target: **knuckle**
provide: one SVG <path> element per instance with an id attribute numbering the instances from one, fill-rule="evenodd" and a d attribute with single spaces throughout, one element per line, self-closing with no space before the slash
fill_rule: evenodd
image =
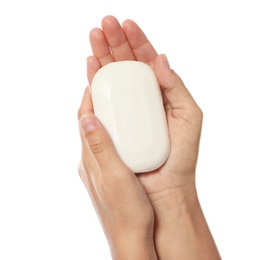
<path id="1" fill-rule="evenodd" d="M 96 138 L 92 139 L 94 140 L 89 140 L 89 147 L 92 153 L 95 154 L 99 154 L 104 152 L 107 148 L 108 144 L 107 145 L 107 140 L 103 138 L 96 137 Z"/>

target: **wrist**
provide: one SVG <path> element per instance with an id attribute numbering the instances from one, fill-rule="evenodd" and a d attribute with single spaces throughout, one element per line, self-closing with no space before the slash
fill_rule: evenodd
<path id="1" fill-rule="evenodd" d="M 142 237 L 138 236 L 135 234 L 124 234 L 117 237 L 110 243 L 109 244 L 112 257 L 112 259 L 117 260 L 121 260 L 125 259 L 130 260 L 139 260 L 137 259 L 146 260 L 156 260 L 157 258 L 154 243 L 153 236 L 149 237 Z"/>
<path id="2" fill-rule="evenodd" d="M 204 259 L 217 260 L 221 259 L 215 243 L 203 213 L 197 194 L 195 187 L 193 186 L 189 191 L 173 193 L 163 201 L 164 205 L 163 206 L 159 205 L 159 214 L 156 215 L 155 230 L 154 238 L 156 250 L 158 257 L 162 259 Z"/>
<path id="3" fill-rule="evenodd" d="M 161 203 L 164 205 L 156 205 L 157 210 L 155 225 L 155 235 L 160 234 L 164 234 L 168 235 L 173 236 L 177 233 L 182 230 L 185 225 L 191 225 L 196 222 L 196 218 L 201 216 L 202 212 L 198 198 L 197 193 L 195 192 L 187 196 L 184 194 L 175 193 L 167 198 Z"/>
<path id="4" fill-rule="evenodd" d="M 152 203 L 153 209 L 154 209 L 156 218 L 161 219 L 166 219 L 170 218 L 177 219 L 183 214 L 187 213 L 195 206 L 199 205 L 199 201 L 194 180 L 179 186 L 173 183 L 171 183 L 170 187 L 166 189 L 162 190 L 157 193 L 150 194 L 150 199 Z"/>

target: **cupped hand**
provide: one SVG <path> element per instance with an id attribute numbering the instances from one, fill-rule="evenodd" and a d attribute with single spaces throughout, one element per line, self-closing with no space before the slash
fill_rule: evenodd
<path id="1" fill-rule="evenodd" d="M 196 190 L 195 175 L 202 123 L 202 112 L 180 78 L 170 67 L 165 55 L 158 55 L 156 51 L 139 26 L 131 20 L 127 20 L 121 25 L 114 16 L 105 16 L 102 21 L 102 28 L 93 28 L 90 33 L 90 41 L 93 53 L 87 60 L 87 76 L 90 85 L 96 72 L 102 67 L 111 62 L 126 60 L 136 60 L 146 63 L 154 70 L 160 85 L 170 135 L 171 149 L 167 161 L 158 169 L 151 172 L 135 174 L 131 172 L 118 156 L 109 137 L 104 128 L 94 116 L 91 98 L 88 88 L 85 93 L 79 115 L 82 132 L 83 155 L 80 170 L 81 175 L 99 214 L 109 242 L 113 241 L 113 248 L 122 248 L 121 259 L 127 259 L 124 249 L 129 248 L 129 259 L 221 259 L 201 209 Z M 129 247 L 116 238 L 116 230 L 123 230 L 127 237 L 122 241 L 129 241 Z M 93 124 L 86 124 L 85 115 L 89 115 L 95 120 Z M 130 235 L 134 238 L 148 237 L 142 240 L 133 239 L 140 243 L 131 243 Z M 132 256 L 131 244 L 139 254 Z M 147 251 L 148 257 L 142 257 Z"/>
<path id="2" fill-rule="evenodd" d="M 108 241 L 113 259 L 126 259 L 129 252 L 130 259 L 156 259 L 153 239 L 154 219 L 154 214 L 152 206 L 147 195 L 135 174 L 123 163 L 117 154 L 110 137 L 104 127 L 100 122 L 93 114 L 93 109 L 89 89 L 90 88 L 86 88 L 78 114 L 82 146 L 82 159 L 79 166 L 79 173 L 83 182 L 87 189 Z"/>
<path id="3" fill-rule="evenodd" d="M 93 53 L 87 60 L 87 74 L 90 85 L 94 75 L 99 68 L 111 62 L 126 60 L 135 60 L 143 62 L 152 67 L 156 75 L 160 85 L 164 103 L 170 135 L 171 145 L 171 149 L 169 157 L 165 164 L 155 171 L 147 173 L 142 173 L 137 175 L 150 199 L 157 215 L 161 214 L 165 211 L 170 210 L 170 204 L 174 207 L 181 204 L 186 197 L 192 196 L 196 196 L 195 183 L 195 172 L 198 153 L 202 121 L 202 112 L 180 78 L 170 67 L 165 55 L 158 55 L 156 51 L 140 27 L 133 20 L 127 20 L 121 25 L 115 17 L 111 16 L 105 16 L 102 21 L 102 28 L 95 28 L 90 31 L 90 41 Z"/>

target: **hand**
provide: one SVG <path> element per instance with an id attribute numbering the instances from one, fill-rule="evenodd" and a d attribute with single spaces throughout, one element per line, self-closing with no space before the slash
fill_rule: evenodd
<path id="1" fill-rule="evenodd" d="M 152 260 L 157 259 L 155 251 L 153 238 L 154 218 L 154 214 L 153 209 L 145 190 L 136 176 L 120 159 L 105 128 L 93 114 L 93 108 L 89 88 L 86 88 L 81 105 L 78 112 L 82 145 L 82 159 L 79 168 L 79 173 L 88 191 L 99 218 L 108 241 L 113 259 L 150 259 Z M 92 57 L 93 61 L 89 66 L 92 72 L 96 72 L 98 63 L 95 57 Z"/>
<path id="2" fill-rule="evenodd" d="M 173 188 L 178 188 L 186 185 L 193 184 L 199 145 L 202 121 L 202 113 L 194 100 L 180 79 L 170 68 L 165 55 L 157 55 L 157 53 L 142 31 L 133 21 L 129 20 L 125 21 L 122 28 L 116 19 L 111 16 L 107 16 L 102 21 L 102 30 L 98 28 L 93 29 L 90 34 L 90 39 L 92 48 L 94 55 L 88 58 L 88 78 L 90 85 L 94 75 L 100 67 L 104 66 L 110 62 L 122 60 L 137 60 L 145 63 L 151 66 L 154 70 L 161 86 L 164 100 L 164 106 L 166 111 L 171 140 L 171 152 L 168 160 L 161 168 L 149 174 L 143 174 L 139 175 L 142 182 L 148 194 L 157 194 L 163 191 L 173 180 Z M 155 203 L 155 196 L 152 196 Z"/>
<path id="3" fill-rule="evenodd" d="M 152 207 L 148 198 L 141 184 L 133 172 L 121 161 L 116 152 L 110 138 L 103 126 L 93 114 L 89 90 L 90 89 L 86 88 L 79 111 L 79 117 L 82 145 L 82 160 L 79 166 L 79 173 L 90 195 L 92 201 L 102 225 L 110 247 L 113 259 L 156 259 L 156 257 L 153 240 L 153 234 L 154 216 Z"/>
<path id="4" fill-rule="evenodd" d="M 192 259 L 193 255 L 200 256 L 204 260 L 204 254 L 209 255 L 213 259 L 219 259 L 214 243 L 201 210 L 196 192 L 195 181 L 195 176 L 202 122 L 202 112 L 177 74 L 170 68 L 165 55 L 158 55 L 154 48 L 138 25 L 130 20 L 126 20 L 121 27 L 115 17 L 107 16 L 102 21 L 102 30 L 98 28 L 93 29 L 90 34 L 90 41 L 93 52 L 93 56 L 89 57 L 87 61 L 88 73 L 88 80 L 90 84 L 94 75 L 100 67 L 104 66 L 110 62 L 122 60 L 137 60 L 145 63 L 152 67 L 160 84 L 169 128 L 171 143 L 171 149 L 169 157 L 163 166 L 152 172 L 138 174 L 136 177 L 141 183 L 147 195 L 155 214 L 155 225 L 154 236 L 156 249 L 159 259 L 169 259 L 179 257 L 182 259 Z M 198 223 L 202 232 L 196 232 L 197 225 Z M 196 238 L 202 234 L 203 238 Z M 92 105 L 89 110 L 92 111 Z"/>

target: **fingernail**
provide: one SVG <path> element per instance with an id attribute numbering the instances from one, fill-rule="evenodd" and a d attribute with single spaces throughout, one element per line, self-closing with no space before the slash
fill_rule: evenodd
<path id="1" fill-rule="evenodd" d="M 83 132 L 84 133 L 89 133 L 93 131 L 99 127 L 98 122 L 95 116 L 91 115 L 85 115 L 80 118 L 80 122 L 79 122 L 81 129 Z"/>
<path id="2" fill-rule="evenodd" d="M 167 68 L 171 69 L 170 68 L 169 62 L 166 55 L 164 53 L 163 57 L 165 65 L 166 63 Z"/>

